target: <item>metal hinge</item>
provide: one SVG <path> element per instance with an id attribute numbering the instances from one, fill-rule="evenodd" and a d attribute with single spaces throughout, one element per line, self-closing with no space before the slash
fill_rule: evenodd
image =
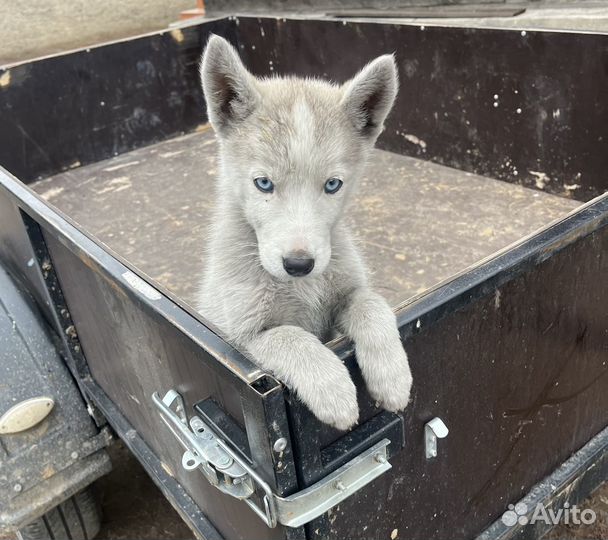
<path id="1" fill-rule="evenodd" d="M 169 390 L 163 399 L 155 392 L 152 398 L 160 413 L 161 417 L 185 449 L 182 459 L 182 466 L 189 471 L 199 469 L 209 482 L 225 494 L 244 501 L 269 527 L 273 528 L 280 524 L 291 527 L 298 527 L 315 519 L 391 468 L 387 458 L 388 439 L 382 440 L 315 484 L 286 498 L 276 495 L 265 480 L 260 477 L 251 465 L 222 440 L 207 423 L 195 415 L 188 420 L 183 399 L 177 391 Z"/>

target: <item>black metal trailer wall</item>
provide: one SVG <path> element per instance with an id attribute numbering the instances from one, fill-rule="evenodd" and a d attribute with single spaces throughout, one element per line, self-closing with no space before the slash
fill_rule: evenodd
<path id="1" fill-rule="evenodd" d="M 244 429 L 258 468 L 285 494 L 314 482 L 381 437 L 392 440 L 392 471 L 307 527 L 308 538 L 359 537 L 369 529 L 376 538 L 388 537 L 396 528 L 414 538 L 468 537 L 482 530 L 523 494 L 605 426 L 608 395 L 605 391 L 608 314 L 608 287 L 603 286 L 608 270 L 608 196 L 598 199 L 561 222 L 400 309 L 399 322 L 417 383 L 411 404 L 405 414 L 406 449 L 400 453 L 401 419 L 375 410 L 361 387 L 362 423 L 346 436 L 319 423 L 299 402 L 288 399 L 289 429 L 280 386 L 255 385 L 256 373 L 240 355 L 160 292 L 126 277 L 131 270 L 53 212 L 28 191 L 4 175 L 2 193 L 19 206 L 47 286 L 71 357 L 90 396 L 106 407 L 108 395 L 119 408 L 118 417 L 109 419 L 130 444 L 150 461 L 150 450 L 135 441 L 144 439 L 162 461 L 151 460 L 153 473 L 173 475 L 227 538 L 303 537 L 303 530 L 268 529 L 243 507 L 213 490 L 202 477 L 180 470 L 181 450 L 149 404 L 149 394 L 160 387 L 175 387 L 187 397 L 189 408 L 203 398 L 212 397 Z M 424 459 L 423 424 L 437 415 L 449 425 L 450 436 L 441 442 L 437 459 Z M 293 451 L 276 459 L 268 449 L 277 436 L 291 440 Z M 338 349 L 358 377 L 351 346 L 345 342 Z M 83 361 L 83 352 L 91 369 L 92 380 Z"/>
<path id="2" fill-rule="evenodd" d="M 109 44 L 0 69 L 3 83 L 0 87 L 0 163 L 24 182 L 97 161 L 192 130 L 206 121 L 204 101 L 199 81 L 198 68 L 202 47 L 212 31 L 234 40 L 234 22 L 224 19 L 196 26 Z"/>
<path id="3" fill-rule="evenodd" d="M 395 52 L 400 70 L 401 87 L 397 103 L 379 143 L 382 148 L 586 201 L 607 190 L 608 146 L 605 127 L 608 121 L 608 37 L 601 34 L 415 26 L 372 22 L 243 17 L 215 21 L 1 69 L 0 107 L 0 163 L 24 182 L 98 160 L 193 129 L 205 121 L 203 100 L 198 80 L 198 58 L 209 33 L 215 32 L 238 44 L 248 66 L 257 74 L 289 73 L 329 77 L 340 82 L 352 76 L 363 62 L 385 52 Z"/>

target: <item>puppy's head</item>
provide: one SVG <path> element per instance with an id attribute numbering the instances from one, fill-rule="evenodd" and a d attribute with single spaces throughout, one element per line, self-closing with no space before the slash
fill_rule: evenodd
<path id="1" fill-rule="evenodd" d="M 331 255 L 332 231 L 363 170 L 367 157 L 383 127 L 383 123 L 393 104 L 398 86 L 396 66 L 392 55 L 382 55 L 367 65 L 351 80 L 340 86 L 316 79 L 282 78 L 258 79 L 247 71 L 234 48 L 225 40 L 215 35 L 210 38 L 201 63 L 201 75 L 208 117 L 219 139 L 221 167 L 220 196 L 239 207 L 256 234 L 259 257 L 265 270 L 280 280 L 319 275 L 327 268 Z"/>

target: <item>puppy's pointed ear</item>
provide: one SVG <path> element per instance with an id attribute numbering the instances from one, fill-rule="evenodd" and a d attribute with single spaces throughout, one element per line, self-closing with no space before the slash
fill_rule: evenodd
<path id="1" fill-rule="evenodd" d="M 398 89 L 398 78 L 394 55 L 384 55 L 375 59 L 366 66 L 352 79 L 345 84 L 342 104 L 358 131 L 364 136 L 374 142 L 383 129 L 384 122 L 394 102 Z"/>
<path id="2" fill-rule="evenodd" d="M 240 59 L 236 50 L 224 39 L 216 35 L 212 35 L 203 54 L 200 68 L 201 80 L 207 107 L 208 120 L 219 134 L 245 118 L 252 113 L 260 97 L 256 87 L 255 77 L 249 73 Z"/>

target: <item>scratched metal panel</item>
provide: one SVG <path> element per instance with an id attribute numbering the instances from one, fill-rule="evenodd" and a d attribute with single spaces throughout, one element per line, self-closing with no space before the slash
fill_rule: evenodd
<path id="1" fill-rule="evenodd" d="M 605 136 L 608 114 L 608 35 L 569 32 L 505 30 L 390 24 L 373 21 L 364 22 L 259 18 L 239 18 L 238 33 L 241 52 L 255 73 L 266 75 L 274 73 L 321 76 L 341 82 L 349 78 L 368 61 L 380 54 L 394 53 L 399 67 L 400 87 L 397 101 L 379 141 L 380 148 L 428 160 L 459 169 L 587 201 L 608 190 L 608 141 Z"/>
<path id="2" fill-rule="evenodd" d="M 3 83 L 0 88 L 0 164 L 22 181 L 26 182 L 77 166 L 97 161 L 192 130 L 206 121 L 204 101 L 199 81 L 198 68 L 202 46 L 211 31 L 232 37 L 232 22 L 220 19 L 200 25 L 98 46 L 0 69 Z"/>
<path id="3" fill-rule="evenodd" d="M 164 425 L 151 401 L 152 392 L 162 394 L 172 387 L 183 395 L 189 410 L 196 401 L 209 398 L 220 404 L 224 410 L 243 426 L 243 392 L 251 390 L 234 382 L 209 366 L 208 360 L 209 353 L 203 349 L 183 331 L 143 309 L 137 297 L 126 293 L 62 245 L 54 236 L 47 234 L 45 239 L 83 351 L 93 378 L 104 390 L 137 432 L 155 452 L 171 475 L 176 478 L 225 538 L 241 539 L 256 538 L 284 538 L 283 528 L 268 530 L 258 517 L 241 502 L 221 493 L 208 482 L 199 471 L 189 472 L 181 467 L 182 448 L 168 428 Z"/>

